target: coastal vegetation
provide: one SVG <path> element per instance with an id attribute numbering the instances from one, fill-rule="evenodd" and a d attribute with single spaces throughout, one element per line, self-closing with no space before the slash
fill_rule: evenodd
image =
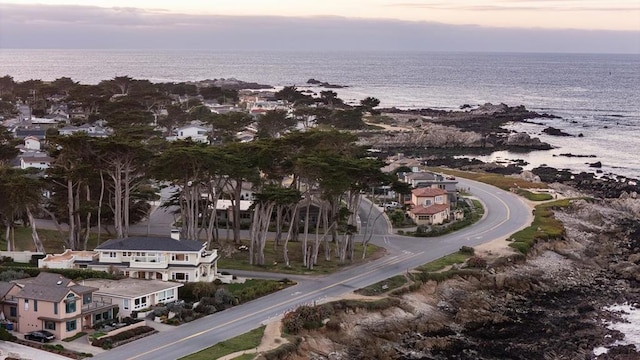
<path id="1" fill-rule="evenodd" d="M 513 234 L 510 238 L 513 242 L 509 245 L 523 254 L 527 254 L 537 241 L 544 240 L 558 239 L 565 235 L 565 230 L 561 222 L 556 219 L 553 214 L 554 210 L 570 206 L 572 199 L 564 199 L 548 203 L 538 205 L 535 207 L 534 220 L 530 226 L 520 231 Z"/>
<path id="2" fill-rule="evenodd" d="M 248 350 L 257 348 L 261 341 L 264 334 L 265 326 L 262 326 L 249 332 L 224 341 L 195 353 L 181 358 L 179 360 L 202 360 L 217 359 L 230 354 L 245 350 Z M 252 359 L 256 354 L 250 354 Z"/>
<path id="3" fill-rule="evenodd" d="M 282 107 L 251 114 L 240 107 L 240 94 L 236 88 L 219 87 L 208 83 L 157 83 L 120 76 L 92 85 L 83 85 L 64 77 L 51 82 L 36 80 L 16 82 L 8 75 L 0 79 L 0 86 L 7 116 L 22 116 L 17 106 L 28 107 L 30 116 L 51 116 L 41 150 L 52 162 L 44 171 L 14 169 L 5 165 L 17 155 L 16 146 L 20 140 L 10 135 L 6 128 L 0 126 L 1 144 L 0 191 L 0 209 L 7 250 L 30 248 L 42 252 L 60 249 L 90 249 L 108 238 L 125 238 L 131 234 L 131 226 L 149 217 L 152 209 L 150 203 L 158 200 L 161 187 L 172 187 L 174 194 L 163 206 L 176 210 L 182 238 L 204 239 L 209 247 L 241 247 L 246 240 L 248 252 L 244 254 L 250 265 L 264 266 L 277 262 L 291 268 L 290 243 L 300 242 L 298 260 L 311 271 L 321 258 L 343 264 L 356 259 L 355 228 L 361 190 L 392 182 L 393 178 L 381 172 L 382 161 L 368 157 L 354 135 L 340 130 L 365 128 L 362 118 L 365 112 L 374 113 L 379 100 L 368 96 L 357 106 L 347 105 L 332 91 L 322 91 L 317 98 L 287 86 L 273 95 Z M 63 243 L 47 249 L 36 226 L 35 216 L 50 218 L 57 229 Z M 174 139 L 177 127 L 196 124 L 211 129 L 202 141 L 193 139 Z M 247 222 L 241 212 L 242 188 L 251 185 L 253 205 Z M 276 232 L 275 245 L 282 255 L 271 261 L 264 255 L 268 231 Z M 15 229 L 18 224 L 30 226 L 32 245 L 16 243 Z M 235 135 L 254 126 L 253 142 L 242 142 Z M 223 220 L 217 205 L 218 200 L 230 201 L 232 205 Z M 311 120 L 316 128 L 302 132 L 293 129 L 297 124 L 308 124 Z M 67 135 L 66 123 L 88 129 Z M 214 113 L 216 106 L 232 106 L 237 110 Z M 249 227 L 249 239 L 240 239 L 240 229 Z M 230 228 L 225 239 L 220 236 L 223 227 Z M 363 246 L 362 258 L 368 253 Z"/>

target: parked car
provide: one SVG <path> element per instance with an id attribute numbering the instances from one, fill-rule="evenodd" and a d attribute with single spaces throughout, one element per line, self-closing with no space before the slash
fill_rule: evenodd
<path id="1" fill-rule="evenodd" d="M 383 206 L 385 210 L 390 210 L 395 209 L 400 207 L 399 203 L 396 201 L 390 201 L 392 202 L 387 202 L 383 204 Z"/>
<path id="2" fill-rule="evenodd" d="M 52 333 L 48 331 L 44 330 L 40 330 L 38 331 L 33 331 L 25 334 L 24 337 L 27 341 L 28 340 L 43 342 L 48 342 L 55 339 L 55 335 Z"/>

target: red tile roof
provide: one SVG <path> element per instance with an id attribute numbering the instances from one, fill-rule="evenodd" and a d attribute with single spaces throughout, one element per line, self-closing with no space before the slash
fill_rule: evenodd
<path id="1" fill-rule="evenodd" d="M 433 197 L 442 195 L 446 195 L 447 193 L 445 190 L 436 188 L 426 187 L 421 187 L 423 188 L 419 188 L 412 190 L 412 194 L 413 194 L 419 197 Z"/>
<path id="2" fill-rule="evenodd" d="M 434 215 L 445 211 L 449 209 L 449 205 L 447 204 L 434 204 L 427 207 L 421 206 L 417 206 L 412 209 L 411 212 L 416 215 Z"/>

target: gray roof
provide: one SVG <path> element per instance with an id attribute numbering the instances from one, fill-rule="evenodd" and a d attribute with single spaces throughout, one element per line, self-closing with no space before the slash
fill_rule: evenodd
<path id="1" fill-rule="evenodd" d="M 196 252 L 202 250 L 204 245 L 202 242 L 193 240 L 178 240 L 168 237 L 130 237 L 123 239 L 112 239 L 102 244 L 95 248 L 97 250 L 146 251 L 163 251 L 186 252 Z"/>
<path id="2" fill-rule="evenodd" d="M 8 282 L 0 282 L 0 299 L 4 298 L 11 289 L 11 288 L 16 285 Z"/>
<path id="3" fill-rule="evenodd" d="M 26 284 L 25 287 L 15 296 L 21 298 L 38 300 L 52 302 L 59 302 L 63 300 L 72 289 L 65 286 L 59 285 L 52 285 L 54 286 L 36 284 L 30 283 L 32 284 Z"/>
<path id="4" fill-rule="evenodd" d="M 37 277 L 32 278 L 21 279 L 15 282 L 25 287 L 15 296 L 22 298 L 53 302 L 58 302 L 64 299 L 70 291 L 79 294 L 89 293 L 98 290 L 95 288 L 74 284 L 71 280 L 59 274 L 45 272 L 41 272 Z"/>
<path id="5" fill-rule="evenodd" d="M 58 285 L 58 281 L 61 281 L 61 287 L 68 287 L 71 282 L 71 280 L 59 274 L 42 271 L 36 277 L 19 279 L 12 281 L 20 285 L 34 284 L 48 286 Z"/>
<path id="6" fill-rule="evenodd" d="M 166 290 L 183 286 L 184 284 L 175 282 L 156 280 L 146 280 L 140 279 L 127 278 L 119 280 L 95 279 L 89 279 L 84 281 L 85 284 L 100 288 L 95 292 L 100 295 L 105 295 L 119 297 L 129 297 L 133 298 L 151 294 Z"/>

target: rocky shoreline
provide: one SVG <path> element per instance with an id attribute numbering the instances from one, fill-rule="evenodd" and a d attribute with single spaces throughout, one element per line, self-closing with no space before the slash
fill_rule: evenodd
<path id="1" fill-rule="evenodd" d="M 565 234 L 562 238 L 538 244 L 526 260 L 522 255 L 492 256 L 486 253 L 481 255 L 490 261 L 487 268 L 438 283 L 432 281 L 425 284 L 419 290 L 399 297 L 399 305 L 377 312 L 362 312 L 345 313 L 331 320 L 340 322 L 341 327 L 311 331 L 306 335 L 297 353 L 287 359 L 425 359 L 434 360 L 457 359 L 596 359 L 594 349 L 599 348 L 597 360 L 639 359 L 640 355 L 636 347 L 625 343 L 623 334 L 608 327 L 606 322 L 621 321 L 621 314 L 607 309 L 614 304 L 640 304 L 640 202 L 629 195 L 623 198 L 597 201 L 575 200 L 570 207 L 555 210 L 556 217 L 565 225 Z"/>

